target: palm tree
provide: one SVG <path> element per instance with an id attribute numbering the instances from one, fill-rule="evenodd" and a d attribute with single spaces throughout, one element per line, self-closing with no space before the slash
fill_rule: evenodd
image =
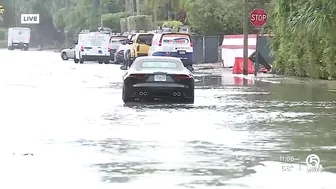
<path id="1" fill-rule="evenodd" d="M 145 5 L 149 7 L 149 8 L 153 10 L 153 20 L 154 26 L 157 26 L 158 12 L 159 7 L 164 7 L 166 4 L 168 8 L 167 13 L 168 11 L 168 19 L 172 19 L 174 14 L 174 17 L 177 17 L 176 16 L 184 6 L 186 4 L 187 0 L 144 0 Z"/>
<path id="2" fill-rule="evenodd" d="M 140 15 L 140 8 L 141 10 L 140 4 L 140 0 L 136 0 L 136 15 Z"/>
<path id="3" fill-rule="evenodd" d="M 125 8 L 126 12 L 131 13 L 129 14 L 134 15 L 134 4 L 133 0 L 125 0 Z"/>
<path id="4" fill-rule="evenodd" d="M 334 34 L 334 30 L 336 25 L 336 1 L 320 0 L 300 0 L 300 1 L 291 6 L 292 12 L 289 17 L 289 21 L 292 26 L 295 30 L 301 30 L 303 29 L 310 33 L 315 34 L 321 35 L 330 34 Z"/>

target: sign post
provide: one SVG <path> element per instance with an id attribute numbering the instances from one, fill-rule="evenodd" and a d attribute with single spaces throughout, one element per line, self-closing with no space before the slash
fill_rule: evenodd
<path id="1" fill-rule="evenodd" d="M 255 67 L 255 76 L 257 76 L 257 74 L 259 66 L 259 50 L 258 52 L 259 37 L 260 31 L 267 22 L 268 20 L 268 16 L 267 12 L 263 9 L 254 9 L 250 14 L 250 21 L 251 23 L 257 31 L 256 46 L 256 50 Z"/>
<path id="2" fill-rule="evenodd" d="M 248 75 L 248 0 L 244 0 L 244 23 L 243 28 L 244 38 L 243 59 L 244 59 L 243 64 L 243 75 Z"/>

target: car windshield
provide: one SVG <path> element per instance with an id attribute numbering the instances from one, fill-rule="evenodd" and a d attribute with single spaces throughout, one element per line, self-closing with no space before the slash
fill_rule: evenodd
<path id="1" fill-rule="evenodd" d="M 177 63 L 173 62 L 165 61 L 150 61 L 148 62 L 143 62 L 141 66 L 143 68 L 156 68 L 173 69 L 177 69 L 178 67 Z"/>

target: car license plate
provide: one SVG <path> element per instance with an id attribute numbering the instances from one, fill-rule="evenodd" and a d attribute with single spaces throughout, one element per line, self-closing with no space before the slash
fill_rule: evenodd
<path id="1" fill-rule="evenodd" d="M 154 81 L 166 81 L 166 75 L 155 75 L 154 77 Z"/>
<path id="2" fill-rule="evenodd" d="M 100 54 L 102 54 L 102 51 L 100 50 L 97 52 Z"/>
<path id="3" fill-rule="evenodd" d="M 186 51 L 179 51 L 179 54 L 186 54 Z"/>

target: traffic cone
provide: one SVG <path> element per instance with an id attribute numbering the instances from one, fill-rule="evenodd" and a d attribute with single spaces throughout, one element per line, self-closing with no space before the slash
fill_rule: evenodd
<path id="1" fill-rule="evenodd" d="M 251 60 L 249 58 L 248 60 L 248 74 L 254 74 L 255 73 L 255 69 L 253 64 Z"/>
<path id="2" fill-rule="evenodd" d="M 234 74 L 243 74 L 244 60 L 242 57 L 235 57 L 235 61 L 232 72 Z M 251 60 L 249 58 L 248 60 L 248 74 L 254 74 L 254 66 Z"/>
<path id="3" fill-rule="evenodd" d="M 235 62 L 233 67 L 232 74 L 243 74 L 243 58 L 239 57 L 235 57 Z"/>

